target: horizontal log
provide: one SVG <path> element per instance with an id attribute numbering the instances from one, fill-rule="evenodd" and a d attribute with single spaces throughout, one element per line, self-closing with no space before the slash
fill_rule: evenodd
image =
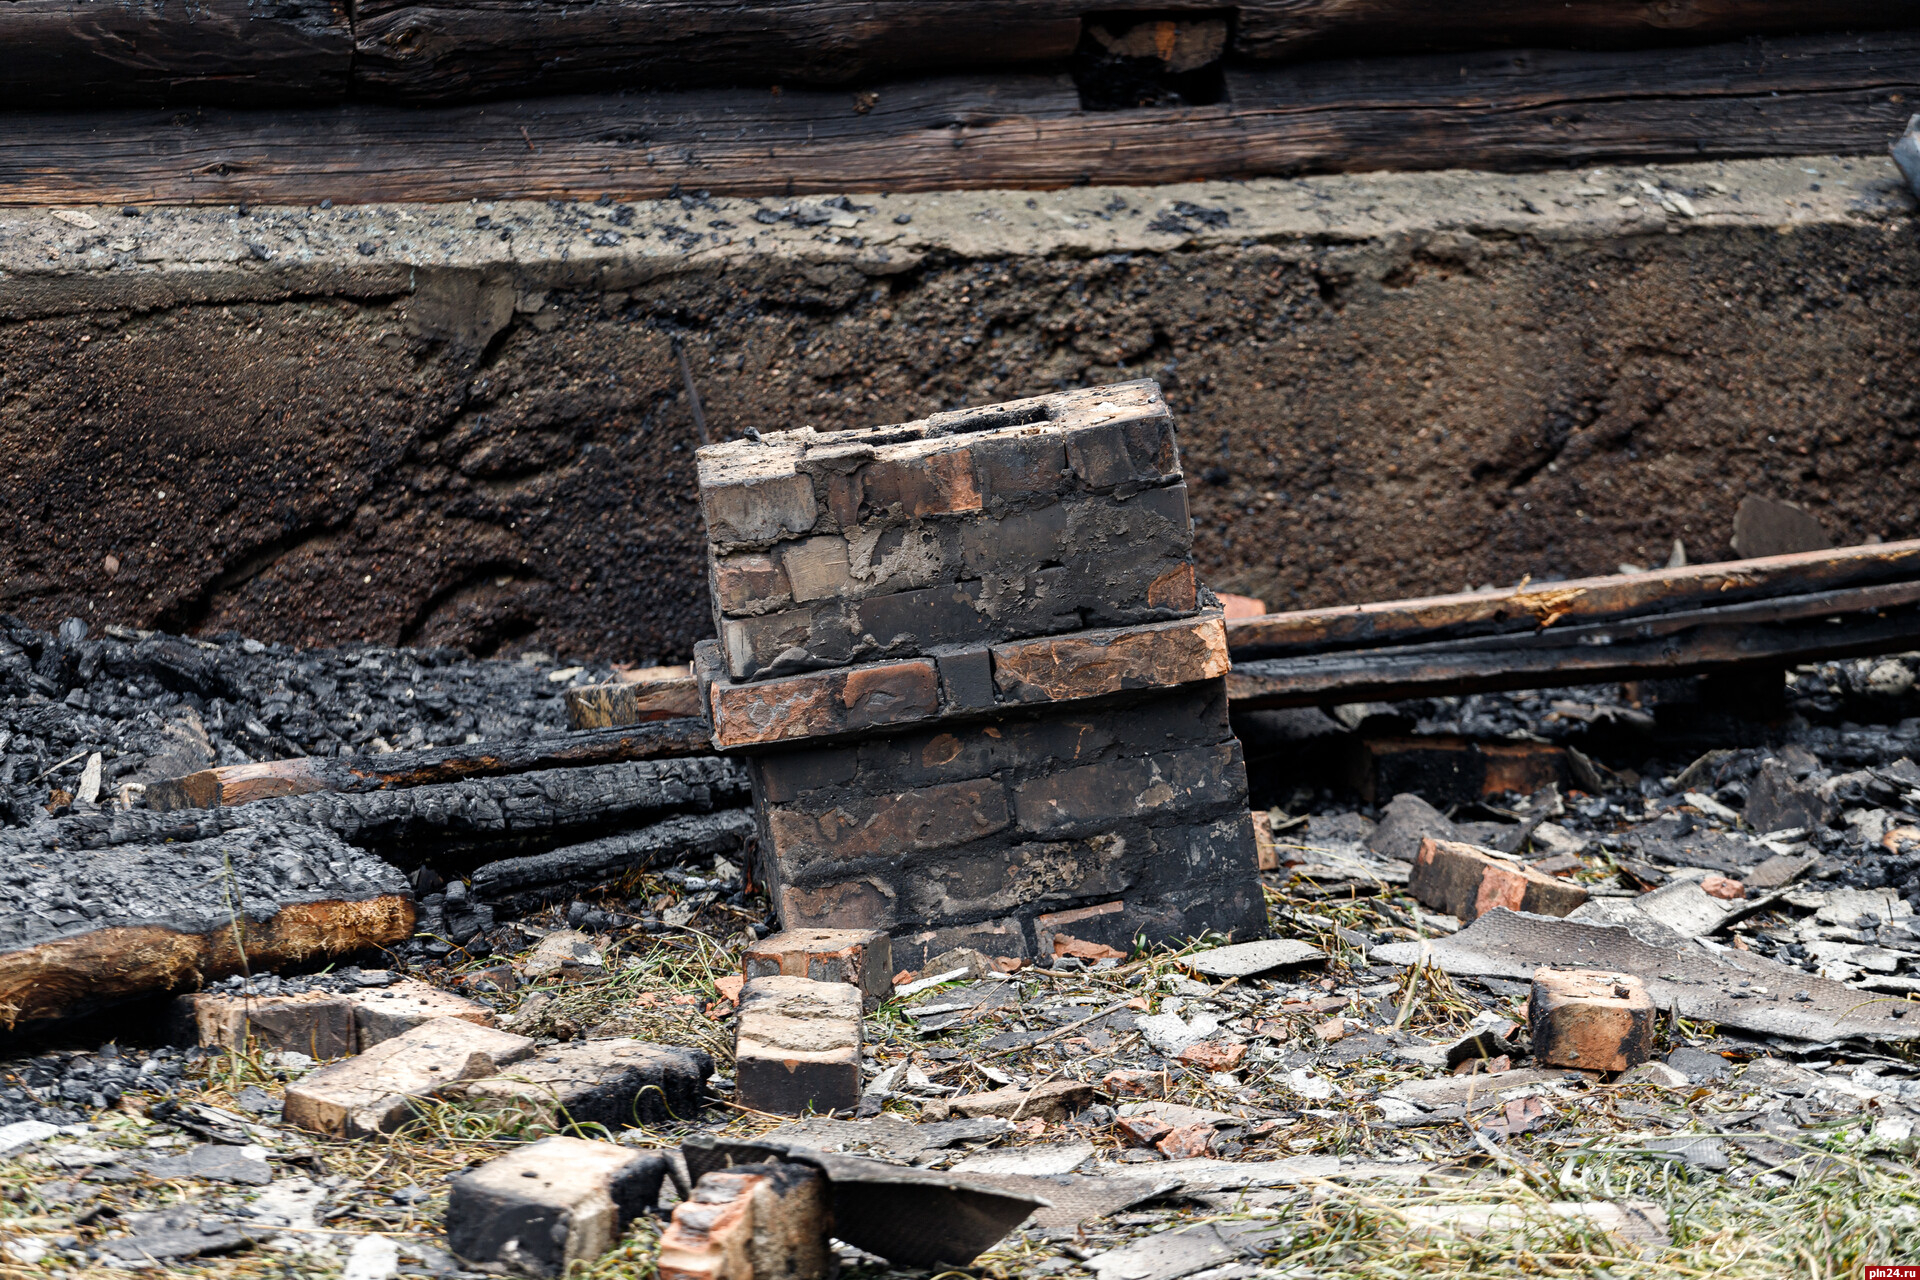
<path id="1" fill-rule="evenodd" d="M 312 104 L 346 97 L 448 103 L 521 95 L 746 85 L 841 86 L 958 69 L 1019 70 L 1063 65 L 1082 42 L 1085 21 L 1124 29 L 1130 9 L 1157 16 L 1153 0 L 1089 4 L 1079 0 L 699 0 L 374 0 L 354 6 L 350 22 L 344 0 L 212 0 L 183 7 L 154 2 L 75 5 L 70 0 L 11 0 L 0 8 L 0 45 L 10 52 L 0 79 L 6 105 L 19 109 L 112 104 Z M 1634 48 L 1916 23 L 1916 6 L 1842 0 L 1711 0 L 1675 6 L 1666 0 L 1589 0 L 1552 6 L 1519 0 L 1447 7 L 1411 0 L 1255 0 L 1236 6 L 1230 57 L 1269 63 L 1314 56 L 1549 45 L 1584 48 Z"/>
<path id="2" fill-rule="evenodd" d="M 1236 661 L 1509 633 L 1733 604 L 1775 596 L 1920 578 L 1920 540 L 1916 540 L 1548 583 L 1527 583 L 1508 589 L 1271 614 L 1228 622 L 1229 649 Z"/>
<path id="3" fill-rule="evenodd" d="M 72 0 L 8 0 L 0 9 L 0 104 L 13 111 L 71 104 L 305 104 L 343 100 L 348 92 L 354 44 L 345 0 L 196 0 L 192 3 L 138 0 L 127 3 L 76 3 Z"/>
<path id="4" fill-rule="evenodd" d="M 711 754 L 712 748 L 704 720 L 680 718 L 621 728 L 354 757 L 308 757 L 214 768 L 150 784 L 145 794 L 149 810 L 162 811 L 241 805 L 266 798 L 323 792 L 361 793 L 558 768 Z"/>
<path id="5" fill-rule="evenodd" d="M 1236 662 L 1227 679 L 1229 696 L 1239 710 L 1314 705 L 1686 675 L 1730 667 L 1775 665 L 1910 650 L 1920 632 L 1920 580 L 1791 596 L 1607 622 L 1557 626 L 1530 632 Z"/>
<path id="6" fill-rule="evenodd" d="M 411 867 L 434 855 L 473 852 L 496 857 L 583 839 L 682 812 L 732 808 L 749 802 L 746 774 L 737 762 L 706 756 L 683 759 L 626 762 L 575 768 L 549 768 L 527 773 L 356 793 L 324 792 L 263 798 L 245 805 L 160 812 L 144 809 L 75 814 L 44 825 L 0 832 L 0 850 L 45 851 L 78 848 L 107 848 L 130 843 L 203 840 L 259 823 L 279 821 L 323 828 L 354 845 L 384 850 Z"/>
<path id="7" fill-rule="evenodd" d="M 487 863 L 474 871 L 469 886 L 477 899 L 504 911 L 530 911 L 548 903 L 576 898 L 591 887 L 632 873 L 688 861 L 709 861 L 718 855 L 735 860 L 757 831 L 750 809 L 732 809 L 715 813 L 679 815 L 634 831 L 623 832 L 537 854 Z"/>
<path id="8" fill-rule="evenodd" d="M 74 1014 L 134 995 L 191 989 L 232 974 L 320 960 L 403 942 L 412 934 L 415 913 L 412 895 L 399 871 L 325 830 L 261 817 L 217 840 L 125 843 L 106 850 L 28 848 L 11 839 L 0 843 L 0 872 L 13 887 L 0 921 L 0 1027 Z"/>
<path id="9" fill-rule="evenodd" d="M 425 110 L 356 106 L 294 111 L 113 112 L 19 116 L 0 140 L 0 203 L 286 203 L 663 196 L 677 187 L 738 195 L 1150 183 L 1392 168 L 1491 168 L 1810 153 L 1881 153 L 1903 127 L 1920 84 L 1920 35 L 1896 32 L 1857 37 L 1825 36 L 1634 53 L 1514 53 L 1337 61 L 1228 73 L 1230 102 L 1195 108 L 1085 112 L 1066 77 L 959 78 L 880 87 L 867 103 L 841 93 L 706 91 L 613 98 L 565 98 Z"/>

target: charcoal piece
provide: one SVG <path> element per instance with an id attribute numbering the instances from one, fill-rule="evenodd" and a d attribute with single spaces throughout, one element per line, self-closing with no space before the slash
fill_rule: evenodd
<path id="1" fill-rule="evenodd" d="M 749 810 L 735 809 L 717 813 L 679 815 L 637 830 L 611 835 L 538 854 L 489 863 L 476 870 L 471 879 L 472 893 L 502 909 L 519 912 L 575 897 L 582 888 L 632 872 L 716 857 L 737 857 L 755 834 L 754 820 Z"/>
<path id="2" fill-rule="evenodd" d="M 128 996 L 174 990 L 214 978 L 400 943 L 412 934 L 414 897 L 399 871 L 328 831 L 259 816 L 245 829 L 177 844 L 127 843 L 100 850 L 21 849 L 23 842 L 0 841 L 0 876 L 9 885 L 10 909 L 0 916 L 0 1018 L 6 1025 L 80 1012 Z"/>

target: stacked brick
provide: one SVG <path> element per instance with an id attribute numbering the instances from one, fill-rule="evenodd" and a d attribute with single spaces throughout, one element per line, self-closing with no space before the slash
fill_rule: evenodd
<path id="1" fill-rule="evenodd" d="M 1056 935 L 1115 945 L 1213 930 L 1248 937 L 1264 926 L 1243 760 L 1227 723 L 1225 634 L 1219 611 L 1195 577 L 1186 499 L 1169 413 L 1150 381 L 1025 400 L 859 432 L 790 431 L 704 448 L 699 457 L 718 639 L 700 647 L 694 664 L 718 749 L 747 755 L 761 831 L 761 872 L 786 928 L 878 928 L 893 934 L 896 962 L 910 966 L 960 944 L 1001 956 L 1051 955 Z"/>

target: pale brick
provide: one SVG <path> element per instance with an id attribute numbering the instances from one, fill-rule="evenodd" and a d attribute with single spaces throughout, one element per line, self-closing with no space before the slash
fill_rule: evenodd
<path id="1" fill-rule="evenodd" d="M 450 1178 L 446 1227 L 448 1248 L 468 1264 L 535 1277 L 560 1277 L 575 1263 L 591 1263 L 618 1243 L 628 1223 L 656 1204 L 667 1169 L 665 1156 L 610 1143 L 551 1136 Z"/>
<path id="2" fill-rule="evenodd" d="M 1595 970 L 1539 968 L 1534 973 L 1529 1012 L 1532 1053 L 1538 1064 L 1607 1072 L 1622 1071 L 1648 1060 L 1653 1056 L 1656 1010 L 1642 981 L 1634 976 Z"/>
<path id="3" fill-rule="evenodd" d="M 425 1024 L 354 1057 L 319 1069 L 286 1088 L 283 1112 L 286 1123 L 334 1137 L 358 1137 L 394 1130 L 408 1117 L 413 1100 L 436 1098 L 467 1081 L 493 1075 L 533 1053 L 534 1040 L 448 1017 Z"/>
<path id="4" fill-rule="evenodd" d="M 517 1112 L 551 1127 L 593 1124 L 614 1128 L 692 1120 L 701 1109 L 704 1084 L 714 1068 L 710 1056 L 698 1050 L 655 1045 L 629 1038 L 572 1041 L 543 1049 L 503 1072 L 465 1084 L 459 1092 L 476 1110 Z"/>
<path id="5" fill-rule="evenodd" d="M 818 982 L 800 977 L 775 976 L 751 979 L 743 987 L 736 1024 L 736 1101 L 754 1110 L 780 1115 L 853 1109 L 860 1099 L 861 991 L 851 984 Z"/>
<path id="6" fill-rule="evenodd" d="M 822 535 L 782 545 L 780 552 L 780 560 L 793 600 L 798 603 L 842 598 L 850 593 L 849 552 L 846 538 L 836 535 Z"/>
<path id="7" fill-rule="evenodd" d="M 281 996 L 245 996 L 212 991 L 179 996 L 173 1008 L 177 1039 L 189 1044 L 245 1051 L 250 1037 L 261 1049 L 298 1052 L 322 1061 L 346 1057 L 358 1051 L 353 1008 L 347 997 L 321 992 Z"/>
<path id="8" fill-rule="evenodd" d="M 710 536 L 717 542 L 727 544 L 770 542 L 783 536 L 807 533 L 812 528 L 819 513 L 810 477 L 803 475 L 761 475 L 742 482 L 709 486 L 706 467 L 701 467 L 701 501 Z"/>
<path id="9" fill-rule="evenodd" d="M 864 1008 L 870 1012 L 892 994 L 892 949 L 889 934 L 876 930 L 802 929 L 787 929 L 748 946 L 743 955 L 743 976 L 748 979 L 771 976 L 796 976 L 824 982 L 848 983 L 862 990 Z"/>
<path id="10" fill-rule="evenodd" d="M 831 1191 L 824 1173 L 806 1164 L 781 1162 L 743 1165 L 707 1172 L 694 1187 L 690 1198 L 677 1207 L 661 1239 L 657 1267 L 659 1280 L 824 1280 L 834 1265 L 827 1238 L 831 1225 Z"/>
<path id="11" fill-rule="evenodd" d="M 415 979 L 402 979 L 383 989 L 364 989 L 347 997 L 352 1006 L 359 1047 L 361 1052 L 439 1018 L 455 1018 L 486 1027 L 494 1026 L 494 1011 L 485 1004 L 450 993 Z"/>

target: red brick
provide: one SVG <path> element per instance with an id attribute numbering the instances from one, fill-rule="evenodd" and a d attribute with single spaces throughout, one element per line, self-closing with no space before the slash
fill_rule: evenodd
<path id="1" fill-rule="evenodd" d="M 1656 1011 L 1642 981 L 1634 976 L 1594 970 L 1542 968 L 1535 970 L 1529 1008 L 1529 1021 L 1533 1055 L 1538 1064 L 1606 1072 L 1620 1072 L 1647 1060 L 1653 1055 Z"/>
<path id="2" fill-rule="evenodd" d="M 1588 899 L 1588 890 L 1489 854 L 1470 845 L 1426 837 L 1417 852 L 1409 879 L 1409 892 L 1423 904 L 1468 922 L 1497 907 L 1563 918 Z"/>
<path id="3" fill-rule="evenodd" d="M 1746 897 L 1745 885 L 1740 881 L 1717 875 L 1707 875 L 1700 883 L 1701 889 L 1709 896 L 1723 900 L 1740 900 Z"/>
<path id="4" fill-rule="evenodd" d="M 1211 1072 L 1228 1072 L 1236 1069 L 1245 1057 L 1248 1048 L 1243 1044 L 1224 1042 L 1203 1042 L 1188 1047 L 1178 1055 L 1180 1061 L 1198 1069 Z"/>
<path id="5" fill-rule="evenodd" d="M 783 544 L 779 552 L 787 589 L 796 603 L 842 598 L 850 592 L 848 545 L 845 538 L 838 535 L 823 535 Z"/>
<path id="6" fill-rule="evenodd" d="M 1057 935 L 1065 934 L 1069 937 L 1080 937 L 1083 933 L 1104 934 L 1118 921 L 1114 919 L 1125 915 L 1125 902 L 1113 901 L 1097 905 L 1037 916 L 1034 921 L 1035 935 L 1042 955 L 1053 955 Z"/>
<path id="7" fill-rule="evenodd" d="M 1223 677 L 1230 667 L 1224 624 L 1217 610 L 1193 618 L 1133 627 L 1105 629 L 1000 644 L 993 647 L 995 683 L 1003 698 L 1018 702 L 1047 702 L 1099 696 L 1128 689 L 1166 687 Z"/>
<path id="8" fill-rule="evenodd" d="M 727 483 L 709 483 L 707 466 L 701 466 L 701 502 L 710 537 L 719 544 L 766 543 L 786 535 L 806 533 L 813 527 L 818 511 L 810 476 L 778 473 L 779 461 L 771 457 L 763 465 L 763 473 Z"/>
<path id="9" fill-rule="evenodd" d="M 923 659 L 849 669 L 840 669 L 745 684 L 715 680 L 711 689 L 714 746 L 722 750 L 845 733 L 917 721 L 939 713 L 938 671 L 933 661 Z"/>
<path id="10" fill-rule="evenodd" d="M 743 955 L 743 973 L 746 978 L 780 975 L 804 977 L 817 981 L 848 983 L 862 989 L 864 1007 L 871 1010 L 891 995 L 892 948 L 889 935 L 879 930 L 786 929 L 748 947 Z"/>
<path id="11" fill-rule="evenodd" d="M 823 1280 L 833 1263 L 827 1238 L 831 1225 L 831 1192 L 823 1172 L 795 1161 L 744 1165 L 709 1172 L 696 1184 L 689 1199 L 678 1205 L 660 1241 L 657 1269 L 658 1280 Z"/>
<path id="12" fill-rule="evenodd" d="M 342 996 L 318 992 L 287 996 L 244 996 L 215 992 L 205 992 L 178 997 L 174 1016 L 181 1025 L 181 1037 L 202 1046 L 245 1051 L 250 1037 L 262 1050 L 295 1051 L 323 1061 L 347 1057 L 358 1051 L 352 1002 Z"/>
<path id="13" fill-rule="evenodd" d="M 1182 613 L 1191 612 L 1198 607 L 1198 581 L 1192 564 L 1182 564 L 1157 577 L 1148 587 L 1147 599 L 1150 606 Z"/>
<path id="14" fill-rule="evenodd" d="M 1161 1098 L 1165 1096 L 1166 1079 L 1163 1073 L 1155 1071 L 1133 1070 L 1112 1071 L 1101 1079 L 1101 1088 L 1110 1095 L 1117 1098 Z"/>
<path id="15" fill-rule="evenodd" d="M 979 511 L 983 505 L 970 450 L 962 447 L 914 458 L 872 461 L 858 472 L 863 513 L 868 519 L 883 513 L 896 516 L 915 517 Z"/>

